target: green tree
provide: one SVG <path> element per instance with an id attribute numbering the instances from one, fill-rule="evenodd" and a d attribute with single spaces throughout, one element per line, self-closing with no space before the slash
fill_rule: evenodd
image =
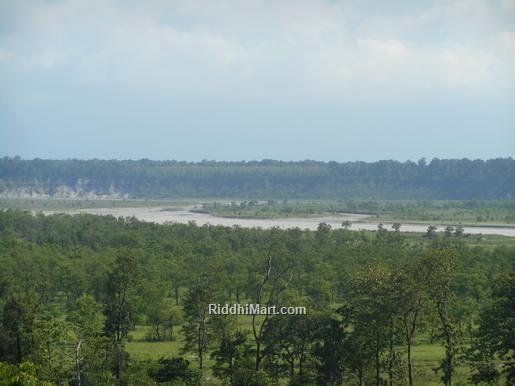
<path id="1" fill-rule="evenodd" d="M 385 265 L 379 264 L 373 264 L 367 266 L 355 274 L 352 280 L 352 298 L 350 301 L 353 312 L 353 325 L 357 335 L 369 337 L 369 345 L 374 348 L 375 373 L 376 385 L 381 385 L 381 356 L 384 350 L 389 347 L 389 355 L 393 358 L 394 322 L 397 315 L 398 301 L 395 296 L 400 292 L 395 289 L 400 284 L 395 272 Z"/>
<path id="2" fill-rule="evenodd" d="M 348 338 L 346 330 L 348 326 L 345 322 L 345 318 L 341 321 L 327 316 L 319 317 L 316 323 L 317 329 L 314 335 L 315 342 L 312 349 L 312 354 L 315 360 L 316 376 L 316 381 L 317 385 L 328 385 L 332 386 L 341 385 L 345 374 L 345 364 L 347 357 L 349 345 L 347 340 Z M 347 310 L 343 311 L 347 314 Z"/>
<path id="3" fill-rule="evenodd" d="M 96 302 L 91 295 L 83 295 L 77 301 L 76 309 L 69 314 L 68 319 L 72 333 L 68 346 L 67 356 L 73 360 L 74 366 L 74 378 L 78 386 L 83 385 L 105 384 L 109 382 L 111 375 L 109 368 L 111 346 L 108 339 L 104 334 L 104 317 L 102 313 L 102 306 Z"/>
<path id="4" fill-rule="evenodd" d="M 254 304 L 264 305 L 268 307 L 279 303 L 281 293 L 287 288 L 289 282 L 293 264 L 289 261 L 287 253 L 283 248 L 278 249 L 284 245 L 278 246 L 278 242 L 274 240 L 277 229 L 272 229 L 271 234 L 271 238 L 267 241 L 268 245 L 265 264 L 261 272 L 256 272 L 254 277 L 253 284 L 255 284 Z M 266 326 L 270 319 L 269 313 L 259 318 L 256 314 L 252 314 L 252 331 L 254 339 L 256 352 L 255 355 L 255 368 L 258 372 L 263 358 L 263 334 Z M 324 226 L 322 231 L 325 231 Z"/>
<path id="5" fill-rule="evenodd" d="M 176 358 L 160 358 L 158 361 L 158 366 L 153 375 L 154 379 L 160 384 L 173 384 L 193 386 L 201 385 L 201 372 L 192 368 L 191 367 L 190 362 L 181 357 Z"/>
<path id="6" fill-rule="evenodd" d="M 479 319 L 479 327 L 476 333 L 476 338 L 472 348 L 472 357 L 476 371 L 473 375 L 472 379 L 473 383 L 487 382 L 495 380 L 499 377 L 499 373 L 493 364 L 496 359 L 503 361 L 503 369 L 505 373 L 508 385 L 515 383 L 515 362 L 514 358 L 515 348 L 515 273 L 511 272 L 496 276 L 492 293 L 491 301 L 482 309 Z"/>
<path id="7" fill-rule="evenodd" d="M 268 358 L 275 358 L 287 364 L 289 378 L 294 378 L 296 369 L 298 375 L 303 375 L 304 366 L 311 344 L 315 328 L 314 324 L 312 319 L 306 315 L 282 315 L 271 318 L 265 329 L 263 342 L 266 347 L 265 351 Z"/>
<path id="8" fill-rule="evenodd" d="M 235 384 L 235 373 L 240 366 L 247 364 L 251 354 L 249 345 L 247 341 L 247 333 L 237 328 L 237 324 L 236 319 L 232 316 L 217 315 L 211 319 L 211 323 L 214 337 L 218 340 L 216 349 L 212 352 L 211 357 L 215 360 L 215 364 L 213 368 L 213 373 L 219 378 L 227 382 L 231 385 Z"/>
<path id="9" fill-rule="evenodd" d="M 36 366 L 31 362 L 27 361 L 16 365 L 9 364 L 5 362 L 0 362 L 0 384 L 7 386 L 54 386 L 50 383 L 39 379 L 37 374 L 38 370 Z"/>
<path id="10" fill-rule="evenodd" d="M 132 251 L 128 249 L 122 249 L 117 255 L 114 268 L 108 276 L 105 307 L 104 311 L 105 315 L 105 323 L 104 327 L 105 335 L 111 339 L 114 347 L 114 370 L 116 378 L 119 379 L 126 364 L 126 355 L 124 348 L 128 333 L 134 327 L 135 317 L 133 303 L 133 297 L 135 297 L 135 285 L 138 283 L 139 271 L 138 263 Z"/>
<path id="11" fill-rule="evenodd" d="M 433 225 L 429 225 L 427 229 L 426 234 L 423 236 L 429 239 L 433 239 L 436 238 L 436 233 L 437 227 Z"/>
<path id="12" fill-rule="evenodd" d="M 70 337 L 71 332 L 69 323 L 59 318 L 59 315 L 54 315 L 49 312 L 45 312 L 35 321 L 34 328 L 34 334 L 36 341 L 37 349 L 32 356 L 32 360 L 41 370 L 39 374 L 40 378 L 59 384 L 63 383 L 68 379 L 69 371 L 73 364 L 71 356 L 68 355 L 67 348 L 67 343 Z"/>
<path id="13" fill-rule="evenodd" d="M 15 363 L 20 363 L 31 357 L 35 352 L 37 348 L 37 341 L 34 334 L 35 326 L 35 322 L 43 300 L 43 295 L 39 294 L 32 290 L 25 293 L 22 292 L 18 293 L 11 290 L 5 303 L 3 309 L 3 316 L 2 320 L 4 348 L 5 351 L 4 356 Z"/>
<path id="14" fill-rule="evenodd" d="M 427 275 L 426 280 L 428 293 L 436 310 L 440 323 L 445 351 L 445 357 L 442 361 L 439 369 L 443 371 L 442 380 L 446 386 L 450 386 L 454 375 L 456 358 L 460 345 L 459 340 L 460 336 L 455 319 L 450 311 L 454 297 L 451 285 L 456 266 L 455 258 L 456 256 L 452 250 L 446 249 L 438 249 L 430 251 L 423 259 L 420 266 Z"/>
<path id="15" fill-rule="evenodd" d="M 401 267 L 401 272 L 397 277 L 399 281 L 394 296 L 396 298 L 398 308 L 396 317 L 401 322 L 405 342 L 407 347 L 407 366 L 408 384 L 411 386 L 414 384 L 414 379 L 412 349 L 414 343 L 414 339 L 423 309 L 424 303 L 427 299 L 427 293 L 425 283 L 426 279 L 430 273 L 424 272 L 420 258 L 407 264 L 407 266 Z"/>
<path id="16" fill-rule="evenodd" d="M 184 319 L 183 330 L 185 341 L 183 348 L 183 352 L 192 351 L 196 353 L 199 363 L 199 368 L 202 369 L 204 362 L 204 355 L 207 351 L 209 341 L 211 336 L 209 330 L 210 326 L 208 323 L 209 316 L 208 311 L 208 304 L 215 303 L 219 300 L 214 287 L 209 281 L 210 280 L 205 274 L 198 283 L 194 284 L 189 290 L 184 301 Z"/>

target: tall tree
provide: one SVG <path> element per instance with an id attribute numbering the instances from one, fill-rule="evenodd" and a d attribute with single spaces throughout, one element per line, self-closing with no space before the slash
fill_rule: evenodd
<path id="1" fill-rule="evenodd" d="M 83 295 L 78 299 L 76 309 L 68 316 L 68 321 L 71 325 L 73 336 L 68 354 L 74 361 L 75 378 L 77 386 L 84 385 L 108 383 L 112 374 L 107 370 L 110 357 L 110 347 L 108 338 L 103 334 L 104 322 L 104 317 L 102 314 L 102 306 L 96 302 L 92 296 L 88 295 Z"/>
<path id="2" fill-rule="evenodd" d="M 353 309 L 353 325 L 357 334 L 368 336 L 370 340 L 368 344 L 374 348 L 375 374 L 376 385 L 378 386 L 382 383 L 381 376 L 381 354 L 387 347 L 388 341 L 393 342 L 393 328 L 392 324 L 396 315 L 396 309 L 398 305 L 395 295 L 399 292 L 395 290 L 399 283 L 394 271 L 385 265 L 379 264 L 372 264 L 357 272 L 352 281 L 352 290 L 351 309 Z M 393 356 L 393 345 L 390 344 L 390 356 Z"/>
<path id="3" fill-rule="evenodd" d="M 281 256 L 281 252 L 285 253 L 284 249 L 275 248 L 278 243 L 274 239 L 277 229 L 272 229 L 268 243 L 266 258 L 263 271 L 258 271 L 254 277 L 256 286 L 255 291 L 254 304 L 269 307 L 278 303 L 281 293 L 287 288 L 290 279 L 289 275 L 293 266 L 292 262 L 285 259 L 285 255 Z M 261 362 L 263 358 L 263 334 L 266 326 L 270 319 L 270 316 L 267 312 L 264 316 L 252 314 L 252 331 L 255 343 L 256 354 L 255 355 L 255 368 L 257 372 L 260 368 Z"/>
<path id="4" fill-rule="evenodd" d="M 401 271 L 398 276 L 399 280 L 399 286 L 397 286 L 397 293 L 394 295 L 397 300 L 398 310 L 397 318 L 401 323 L 404 337 L 407 348 L 407 359 L 408 383 L 410 386 L 414 385 L 412 349 L 414 343 L 414 339 L 421 316 L 423 306 L 427 297 L 426 286 L 423 284 L 430 273 L 424 272 L 421 266 L 420 259 L 410 261 L 407 266 L 401 267 Z"/>
<path id="5" fill-rule="evenodd" d="M 476 371 L 471 379 L 475 383 L 495 381 L 499 377 L 499 373 L 493 365 L 496 359 L 503 361 L 503 368 L 506 378 L 508 384 L 515 384 L 515 273 L 511 272 L 496 276 L 492 293 L 491 301 L 481 310 L 479 321 L 479 327 L 476 333 L 476 337 L 472 348 L 473 352 L 474 366 Z"/>
<path id="6" fill-rule="evenodd" d="M 131 250 L 127 249 L 123 249 L 117 253 L 114 267 L 108 276 L 107 281 L 105 308 L 105 323 L 104 330 L 106 336 L 110 337 L 114 346 L 114 366 L 115 376 L 119 379 L 125 366 L 126 358 L 126 354 L 124 348 L 128 333 L 133 327 L 135 322 L 135 318 L 133 302 L 135 294 L 135 287 L 138 281 L 139 275 L 139 267 L 136 258 Z"/>
<path id="7" fill-rule="evenodd" d="M 314 322 L 309 316 L 303 315 L 281 315 L 271 319 L 267 325 L 264 332 L 264 342 L 266 346 L 267 357 L 277 358 L 287 364 L 289 377 L 293 378 L 296 371 L 299 376 L 303 376 L 304 366 L 309 350 L 315 329 Z"/>
<path id="8" fill-rule="evenodd" d="M 227 316 L 223 315 L 217 315 L 211 319 L 210 323 L 213 330 L 214 336 L 217 341 L 216 349 L 212 352 L 211 356 L 215 362 L 213 369 L 214 374 L 231 385 L 235 384 L 235 373 L 240 365 L 247 363 L 250 355 L 250 348 L 247 341 L 247 333 L 237 327 L 237 320 L 231 315 Z"/>
<path id="9" fill-rule="evenodd" d="M 210 330 L 208 308 L 209 303 L 217 303 L 220 299 L 215 288 L 212 283 L 208 275 L 204 274 L 197 283 L 196 283 L 189 289 L 184 301 L 184 319 L 183 330 L 185 341 L 183 348 L 183 352 L 192 351 L 196 353 L 199 363 L 199 368 L 202 369 L 204 364 L 204 355 L 207 350 L 209 341 L 211 337 Z"/>
<path id="10" fill-rule="evenodd" d="M 3 357 L 16 363 L 21 363 L 32 355 L 37 348 L 37 341 L 34 333 L 35 327 L 35 322 L 45 294 L 39 294 L 33 290 L 26 292 L 17 292 L 13 289 L 11 289 L 3 308 L 2 330 L 4 331 L 3 337 L 4 343 L 0 353 Z"/>
<path id="11" fill-rule="evenodd" d="M 315 360 L 316 374 L 316 381 L 317 385 L 329 385 L 334 386 L 341 385 L 344 379 L 346 360 L 349 358 L 347 349 L 350 347 L 348 343 L 348 325 L 346 321 L 347 310 L 344 310 L 345 314 L 342 321 L 329 316 L 319 317 L 316 322 L 317 328 L 314 334 L 315 342 L 312 349 L 312 354 Z"/>
<path id="12" fill-rule="evenodd" d="M 446 386 L 451 386 L 455 368 L 456 356 L 460 346 L 459 337 L 459 333 L 456 323 L 450 310 L 454 297 L 452 290 L 451 284 L 456 267 L 455 254 L 452 250 L 446 249 L 436 249 L 429 252 L 422 260 L 422 269 L 427 275 L 426 280 L 428 292 L 436 310 L 440 323 L 445 351 L 445 358 L 441 361 L 442 380 Z"/>

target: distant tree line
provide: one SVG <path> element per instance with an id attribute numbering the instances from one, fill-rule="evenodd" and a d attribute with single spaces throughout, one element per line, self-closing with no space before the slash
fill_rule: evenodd
<path id="1" fill-rule="evenodd" d="M 374 162 L 322 162 L 309 160 L 294 162 L 268 160 L 243 162 L 220 162 L 210 161 L 194 162 L 138 160 L 45 160 L 41 159 L 23 160 L 18 157 L 4 157 L 0 162 L 0 193 L 18 193 L 59 195 L 95 193 L 101 195 L 118 194 L 133 198 L 213 197 L 234 198 L 336 198 L 403 199 L 513 199 L 515 195 L 515 162 L 511 157 L 486 160 L 452 159 L 441 160 L 436 158 L 427 163 L 425 159 L 402 162 L 390 160 Z"/>

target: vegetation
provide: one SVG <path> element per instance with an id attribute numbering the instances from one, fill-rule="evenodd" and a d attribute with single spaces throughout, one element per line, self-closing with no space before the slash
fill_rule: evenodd
<path id="1" fill-rule="evenodd" d="M 17 209 L 39 211 L 76 211 L 86 209 L 113 208 L 129 208 L 152 207 L 162 207 L 168 211 L 178 210 L 195 202 L 188 200 L 160 200 L 138 199 L 123 199 L 75 198 L 68 198 L 40 197 L 27 198 L 7 197 L 0 197 L 0 209 Z"/>
<path id="2" fill-rule="evenodd" d="M 294 200 L 269 200 L 265 201 L 252 200 L 247 201 L 227 203 L 219 202 L 205 203 L 195 211 L 207 212 L 216 216 L 246 218 L 315 217 L 323 215 L 336 215 L 345 213 L 366 214 L 374 221 L 407 222 L 428 222 L 472 224 L 476 223 L 489 224 L 515 224 L 515 200 L 509 200 L 497 201 L 493 200 L 485 201 L 474 200 L 462 201 L 392 201 L 353 200 L 315 201 L 310 202 Z M 361 221 L 367 221 L 364 217 Z"/>
<path id="3" fill-rule="evenodd" d="M 515 250 L 512 238 L 468 236 L 460 232 L 408 234 L 380 227 L 374 232 L 357 232 L 321 224 L 316 231 L 251 229 L 189 224 L 156 224 L 106 216 L 60 214 L 48 216 L 15 210 L 0 211 L 0 385 L 187 385 L 210 384 L 251 385 L 289 385 L 498 384 L 513 383 Z M 207 313 L 207 303 L 257 303 L 307 307 L 308 315 L 221 316 Z"/>
<path id="4" fill-rule="evenodd" d="M 433 159 L 429 163 L 422 159 L 417 162 L 380 161 L 369 163 L 363 162 L 329 163 L 313 161 L 287 162 L 269 160 L 245 162 L 223 162 L 205 161 L 197 163 L 141 160 L 137 161 L 69 160 L 22 160 L 18 157 L 13 158 L 5 157 L 0 160 L 0 193 L 15 195 L 84 196 L 93 195 L 138 198 L 204 197 L 223 198 L 354 198 L 377 199 L 513 199 L 515 190 L 515 161 L 511 158 L 484 160 L 447 160 Z"/>

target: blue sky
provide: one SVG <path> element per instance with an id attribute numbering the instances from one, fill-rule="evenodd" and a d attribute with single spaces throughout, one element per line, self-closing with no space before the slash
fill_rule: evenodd
<path id="1" fill-rule="evenodd" d="M 346 161 L 357 160 L 440 158 L 489 158 L 515 155 L 515 0 L 376 1 L 266 0 L 213 1 L 183 0 L 120 1 L 116 0 L 1 0 L 0 5 L 0 156 L 20 155 L 25 158 L 90 158 L 203 160 L 306 159 Z"/>

